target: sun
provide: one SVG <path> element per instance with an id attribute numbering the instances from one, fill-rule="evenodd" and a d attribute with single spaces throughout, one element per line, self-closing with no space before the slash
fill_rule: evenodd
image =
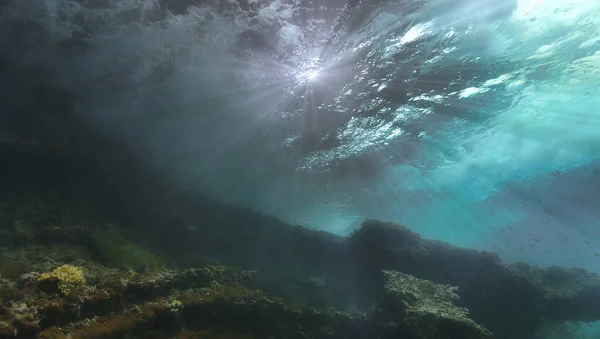
<path id="1" fill-rule="evenodd" d="M 296 78 L 299 83 L 304 83 L 304 84 L 312 82 L 319 78 L 321 74 L 321 61 L 319 57 L 315 57 L 307 60 L 296 67 L 295 74 Z"/>
<path id="2" fill-rule="evenodd" d="M 319 71 L 317 70 L 309 70 L 311 71 L 307 71 L 305 77 L 308 81 L 312 81 L 319 77 Z"/>

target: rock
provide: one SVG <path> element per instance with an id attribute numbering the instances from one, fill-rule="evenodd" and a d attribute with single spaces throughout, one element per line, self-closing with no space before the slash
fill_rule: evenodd
<path id="1" fill-rule="evenodd" d="M 29 271 L 31 267 L 28 267 L 28 264 L 22 261 L 0 256 L 0 277 L 13 280 L 18 278 L 21 275 Z"/>
<path id="2" fill-rule="evenodd" d="M 125 293 L 127 297 L 132 300 L 151 300 L 160 296 L 164 296 L 170 293 L 173 287 L 173 272 L 167 271 L 165 270 L 154 274 L 143 276 L 139 278 L 133 279 L 127 283 L 126 291 Z"/>
<path id="3" fill-rule="evenodd" d="M 58 328 L 54 327 L 50 327 L 50 328 L 44 330 L 37 334 L 36 339 L 66 339 L 66 337 Z"/>
<path id="4" fill-rule="evenodd" d="M 179 317 L 188 329 L 198 331 L 230 328 L 243 333 L 251 333 L 257 338 L 313 338 L 317 339 L 334 338 L 364 339 L 377 337 L 376 329 L 365 316 L 352 316 L 346 313 L 329 310 L 299 309 L 287 306 L 279 300 L 258 290 L 250 290 L 238 285 L 231 286 L 215 286 L 203 289 L 179 293 L 176 298 L 183 303 L 182 311 Z M 234 328 L 227 324 L 235 324 Z"/>
<path id="5" fill-rule="evenodd" d="M 23 295 L 22 291 L 16 289 L 13 283 L 6 281 L 0 280 L 0 315 L 2 312 L 2 304 L 8 305 L 12 302 L 19 301 L 23 299 Z"/>
<path id="6" fill-rule="evenodd" d="M 38 280 L 38 282 L 37 286 L 39 290 L 49 294 L 59 294 L 60 292 L 59 283 L 59 279 L 55 277 L 48 277 L 50 278 Z"/>
<path id="7" fill-rule="evenodd" d="M 39 277 L 41 276 L 41 274 L 37 272 L 31 272 L 23 274 L 17 279 L 16 284 L 19 289 L 31 288 L 35 288 L 37 286 Z"/>
<path id="8" fill-rule="evenodd" d="M 0 321 L 0 337 L 3 338 L 11 338 L 16 337 L 17 331 L 11 323 L 4 321 Z"/>
<path id="9" fill-rule="evenodd" d="M 74 326 L 70 332 L 70 337 L 74 339 L 97 339 L 118 338 L 141 337 L 146 337 L 145 333 L 152 328 L 153 321 L 155 316 L 153 310 L 144 309 L 143 312 L 126 311 L 120 314 L 103 317 L 97 317 L 92 320 L 85 323 Z"/>
<path id="10" fill-rule="evenodd" d="M 535 287 L 537 299 L 536 304 L 540 311 L 539 316 L 549 321 L 556 322 L 574 321 L 587 322 L 593 322 L 600 319 L 600 278 L 597 274 L 590 273 L 582 269 L 574 268 L 551 267 L 543 269 L 523 263 L 519 263 L 510 266 L 512 273 L 524 278 Z"/>
<path id="11" fill-rule="evenodd" d="M 600 310 L 595 306 L 600 304 L 600 276 L 578 269 L 548 268 L 544 269 L 525 264 L 506 265 L 493 253 L 456 247 L 446 243 L 422 238 L 417 234 L 402 226 L 375 220 L 367 220 L 348 238 L 350 264 L 353 268 L 355 281 L 361 306 L 365 306 L 381 297 L 381 287 L 385 279 L 379 273 L 383 270 L 393 270 L 438 283 L 457 286 L 462 304 L 469 309 L 473 320 L 489 329 L 497 339 L 532 338 L 540 327 L 546 325 L 548 321 L 558 325 L 565 321 L 585 321 L 590 322 L 600 320 Z"/>
<path id="12" fill-rule="evenodd" d="M 33 307 L 29 307 L 24 302 L 19 304 L 15 304 L 11 310 L 12 316 L 12 324 L 20 337 L 27 338 L 35 337 L 35 334 L 40 330 L 39 326 L 39 322 L 37 316 L 37 309 Z"/>
<path id="13" fill-rule="evenodd" d="M 492 334 L 488 330 L 472 321 L 469 317 L 469 312 L 466 308 L 455 306 L 454 302 L 459 300 L 457 293 L 458 288 L 453 286 L 436 284 L 430 281 L 419 279 L 409 275 L 394 271 L 383 271 L 384 279 L 385 279 L 383 309 L 386 315 L 390 317 L 399 324 L 400 331 L 410 333 L 410 338 L 421 339 L 478 339 L 489 338 Z"/>
<path id="14" fill-rule="evenodd" d="M 98 315 L 105 315 L 120 310 L 123 304 L 123 296 L 113 289 L 109 288 L 103 288 L 105 289 L 98 290 L 84 299 L 81 309 L 81 317 L 92 317 Z"/>
<path id="15" fill-rule="evenodd" d="M 210 266 L 203 268 L 193 268 L 178 272 L 166 270 L 140 276 L 127 282 L 126 293 L 127 298 L 134 300 L 152 300 L 170 294 L 173 288 L 183 290 L 197 288 L 206 288 L 215 285 L 230 285 L 237 284 L 248 287 L 256 288 L 258 284 L 258 278 L 255 271 L 244 271 L 224 266 Z"/>
<path id="16" fill-rule="evenodd" d="M 221 284 L 227 284 L 238 283 L 250 287 L 258 287 L 258 277 L 256 271 L 242 271 L 223 266 L 211 266 L 206 268 L 194 269 L 188 269 L 176 275 L 174 279 L 174 287 L 181 289 L 204 287 L 209 286 L 211 282 L 216 281 Z"/>

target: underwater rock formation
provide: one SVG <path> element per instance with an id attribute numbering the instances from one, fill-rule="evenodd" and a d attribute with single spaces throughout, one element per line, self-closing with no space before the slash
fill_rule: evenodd
<path id="1" fill-rule="evenodd" d="M 570 321 L 593 321 L 600 318 L 594 305 L 600 303 L 598 276 L 578 269 L 551 268 L 543 269 L 524 264 L 506 265 L 493 253 L 454 247 L 446 243 L 424 239 L 402 226 L 375 220 L 365 220 L 362 227 L 346 238 L 297 226 L 290 226 L 276 219 L 231 206 L 222 206 L 204 210 L 195 216 L 192 211 L 184 213 L 197 225 L 207 225 L 188 234 L 182 228 L 181 241 L 173 240 L 180 244 L 188 242 L 205 255 L 228 264 L 257 269 L 261 272 L 263 287 L 290 300 L 308 307 L 320 306 L 347 309 L 367 309 L 380 299 L 384 282 L 383 270 L 393 270 L 438 283 L 457 286 L 461 305 L 469 309 L 473 320 L 489 329 L 496 338 L 530 338 L 542 326 Z M 218 247 L 222 243 L 229 243 L 233 249 Z M 219 225 L 218 229 L 206 229 L 212 225 Z"/>
<path id="2" fill-rule="evenodd" d="M 0 257 L 0 272 L 5 267 L 4 260 L 11 257 L 40 272 L 25 273 L 17 279 L 4 279 L 0 285 L 2 304 L 0 324 L 4 338 L 58 338 L 69 335 L 73 338 L 90 338 L 161 337 L 156 333 L 186 335 L 192 338 L 345 338 L 408 338 L 422 339 L 445 338 L 487 338 L 493 333 L 493 338 L 533 339 L 540 328 L 569 321 L 592 321 L 600 317 L 594 305 L 600 302 L 600 281 L 596 275 L 580 270 L 554 267 L 543 269 L 524 264 L 504 265 L 494 254 L 453 247 L 444 243 L 425 239 L 401 226 L 369 219 L 349 238 L 332 237 L 302 228 L 283 225 L 278 232 L 290 232 L 293 236 L 280 238 L 295 242 L 291 251 L 280 243 L 278 247 L 290 268 L 282 270 L 277 256 L 264 258 L 258 271 L 250 266 L 259 261 L 247 261 L 244 269 L 222 266 L 182 269 L 168 262 L 164 268 L 151 267 L 146 273 L 133 267 L 106 268 L 85 253 L 98 251 L 96 247 L 73 249 L 81 252 L 63 257 L 78 265 L 85 274 L 86 285 L 76 289 L 76 295 L 61 292 L 57 282 L 42 278 L 40 273 L 52 271 L 61 264 L 53 259 L 47 262 L 29 262 L 15 250 Z M 35 260 L 58 255 L 46 247 L 28 247 L 28 256 Z M 324 261 L 311 267 L 303 256 L 315 248 L 323 248 Z M 132 258 L 138 258 L 135 243 L 127 239 Z M 232 262 L 239 249 L 217 259 Z M 329 264 L 336 267 L 332 274 L 324 274 Z"/>
<path id="3" fill-rule="evenodd" d="M 352 257 L 356 268 L 356 276 L 364 290 L 375 294 L 364 296 L 367 300 L 379 296 L 376 286 L 380 286 L 384 278 L 378 273 L 382 270 L 394 270 L 439 283 L 457 286 L 462 304 L 470 310 L 472 318 L 492 331 L 495 338 L 530 338 L 539 327 L 548 323 L 559 323 L 567 321 L 600 321 L 600 311 L 594 305 L 600 305 L 600 278 L 596 275 L 583 270 L 554 267 L 543 269 L 522 263 L 511 265 L 503 264 L 495 254 L 454 247 L 442 242 L 423 239 L 417 234 L 402 226 L 368 219 L 349 239 Z"/>
<path id="4" fill-rule="evenodd" d="M 56 291 L 45 293 L 40 286 L 46 279 L 36 278 L 39 274 L 27 274 L 20 280 L 29 282 L 17 285 L 3 280 L 2 303 L 0 315 L 0 338 L 71 338 L 75 339 L 140 338 L 244 338 L 340 338 L 363 339 L 376 337 L 392 339 L 398 336 L 363 314 L 352 314 L 331 310 L 299 309 L 255 288 L 255 273 L 224 267 L 212 267 L 179 271 L 168 270 L 145 274 L 140 274 L 106 268 L 87 262 L 84 269 L 88 274 L 88 281 L 95 281 L 79 291 L 77 295 Z M 406 338 L 426 338 L 418 335 Z"/>
<path id="5" fill-rule="evenodd" d="M 408 339 L 485 339 L 490 333 L 469 319 L 467 310 L 453 305 L 458 298 L 454 287 L 441 285 L 396 272 L 385 272 L 386 284 L 380 287 L 386 295 L 373 313 L 349 313 L 329 309 L 299 308 L 258 289 L 258 276 L 256 272 L 218 266 L 184 270 L 161 270 L 144 274 L 107 268 L 91 262 L 81 262 L 82 268 L 64 264 L 57 269 L 79 276 L 85 270 L 87 281 L 73 289 L 48 288 L 49 273 L 32 272 L 22 275 L 17 283 L 6 280 L 1 283 L 0 338 L 71 338 L 76 339 L 139 338 L 207 338 L 338 338 L 361 339 L 376 338 L 389 339 L 401 337 Z"/>
<path id="6" fill-rule="evenodd" d="M 468 309 L 455 306 L 453 303 L 459 300 L 456 287 L 445 285 L 436 284 L 430 281 L 419 279 L 409 275 L 394 271 L 383 271 L 385 281 L 383 299 L 383 316 L 395 318 L 401 330 L 411 337 L 426 339 L 477 339 L 490 337 L 491 333 L 486 329 L 469 319 Z"/>

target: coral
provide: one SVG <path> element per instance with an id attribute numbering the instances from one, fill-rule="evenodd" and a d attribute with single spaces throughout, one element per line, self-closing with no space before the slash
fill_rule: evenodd
<path id="1" fill-rule="evenodd" d="M 56 280 L 58 282 L 58 286 L 59 290 L 63 295 L 67 296 L 73 293 L 81 290 L 85 285 L 85 280 L 83 272 L 78 268 L 74 266 L 68 265 L 63 265 L 56 268 L 53 272 L 49 273 L 43 273 L 38 279 L 39 282 Z"/>
<path id="2" fill-rule="evenodd" d="M 175 313 L 179 313 L 182 310 L 183 306 L 182 302 L 178 300 L 173 300 L 170 305 L 170 310 Z"/>

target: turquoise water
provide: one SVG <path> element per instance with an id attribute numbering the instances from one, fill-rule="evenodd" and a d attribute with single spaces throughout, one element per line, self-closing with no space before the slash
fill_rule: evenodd
<path id="1" fill-rule="evenodd" d="M 158 1 L 108 1 L 102 5 L 58 0 L 11 2 L 2 22 L 30 17 L 41 29 L 32 28 L 18 43 L 3 36 L 2 45 L 10 44 L 13 55 L 48 72 L 56 84 L 69 87 L 76 93 L 76 104 L 80 111 L 145 155 L 149 163 L 171 175 L 183 187 L 271 214 L 289 222 L 346 235 L 368 217 L 401 223 L 425 236 L 458 245 L 498 252 L 506 260 L 581 267 L 598 272 L 600 252 L 600 2 L 539 0 L 501 1 L 389 1 L 359 3 L 354 9 L 344 9 L 344 3 L 329 2 L 318 6 L 308 1 L 294 5 L 278 2 L 251 3 L 253 10 L 231 8 L 220 13 L 208 7 L 195 7 L 164 15 Z"/>

